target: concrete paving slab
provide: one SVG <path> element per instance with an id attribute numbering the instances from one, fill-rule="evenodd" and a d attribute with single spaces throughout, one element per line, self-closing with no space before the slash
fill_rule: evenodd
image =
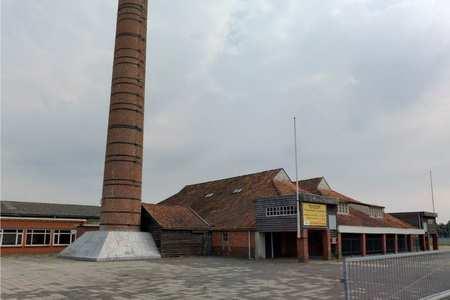
<path id="1" fill-rule="evenodd" d="M 343 299 L 343 291 L 340 280 L 340 263 L 336 262 L 313 261 L 308 264 L 302 264 L 293 259 L 269 260 L 251 260 L 217 257 L 193 257 L 135 261 L 93 262 L 62 259 L 52 255 L 38 255 L 34 256 L 7 256 L 1 258 L 1 299 L 205 299 Z"/>

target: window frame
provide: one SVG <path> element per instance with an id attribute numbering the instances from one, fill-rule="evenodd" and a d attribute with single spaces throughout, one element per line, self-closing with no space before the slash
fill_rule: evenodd
<path id="1" fill-rule="evenodd" d="M 20 247 L 23 245 L 24 239 L 24 229 L 14 228 L 1 228 L 0 231 L 0 247 Z M 3 245 L 3 237 L 5 233 L 4 231 L 6 230 L 14 230 L 15 232 L 15 244 L 13 245 Z M 19 235 L 20 237 L 20 243 L 18 243 Z M 6 233 L 7 234 L 13 234 L 11 233 Z"/>
<path id="2" fill-rule="evenodd" d="M 222 241 L 224 242 L 228 242 L 229 240 L 229 236 L 228 232 L 224 232 L 226 231 L 222 232 Z"/>
<path id="3" fill-rule="evenodd" d="M 344 215 L 348 215 L 349 213 L 349 204 L 347 203 L 342 202 L 338 203 L 338 209 L 337 207 L 338 214 Z"/>
<path id="4" fill-rule="evenodd" d="M 44 229 L 40 228 L 41 229 L 27 229 L 26 231 L 26 235 L 25 246 L 28 247 L 49 247 L 53 246 L 52 239 L 53 233 L 52 235 L 52 230 L 48 229 Z M 44 244 L 33 244 L 33 237 L 35 234 L 44 234 Z M 31 237 L 31 244 L 28 244 L 28 235 L 32 236 Z M 49 239 L 49 243 L 47 244 L 45 244 L 47 237 L 47 235 Z M 42 233 L 41 232 L 35 233 L 35 231 L 36 231 L 45 231 Z"/>
<path id="5" fill-rule="evenodd" d="M 293 216 L 297 214 L 297 209 L 296 205 L 285 205 L 281 206 L 276 206 L 266 207 L 266 217 L 270 217 L 289 216 Z"/>
<path id="6" fill-rule="evenodd" d="M 75 241 L 77 232 L 76 230 L 70 230 L 64 229 L 66 230 L 60 229 L 54 229 L 53 232 L 51 240 L 52 241 L 52 245 L 57 246 L 67 246 L 71 244 Z M 64 243 L 60 243 L 61 234 L 62 235 L 66 235 L 68 234 L 69 236 L 69 242 L 68 244 Z M 64 231 L 64 233 L 61 232 Z"/>
<path id="7" fill-rule="evenodd" d="M 383 210 L 382 208 L 378 207 L 369 207 L 369 216 L 375 218 L 383 218 L 384 215 Z"/>

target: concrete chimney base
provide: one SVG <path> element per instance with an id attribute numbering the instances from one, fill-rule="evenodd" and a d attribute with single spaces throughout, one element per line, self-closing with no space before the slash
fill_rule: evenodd
<path id="1" fill-rule="evenodd" d="M 161 258 L 161 256 L 151 234 L 147 232 L 125 231 L 93 231 L 85 233 L 62 251 L 58 256 L 64 258 L 93 261 L 109 261 L 132 260 L 141 260 Z"/>

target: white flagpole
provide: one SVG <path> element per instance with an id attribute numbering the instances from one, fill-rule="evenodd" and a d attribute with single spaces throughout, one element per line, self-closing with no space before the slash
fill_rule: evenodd
<path id="1" fill-rule="evenodd" d="M 295 115 L 293 119 L 294 121 L 294 134 L 295 154 L 295 167 L 296 193 L 297 213 L 297 238 L 301 238 L 301 232 L 300 228 L 301 224 L 300 219 L 300 205 L 299 192 L 298 173 L 298 164 L 297 137 L 296 122 L 296 118 Z"/>
<path id="2" fill-rule="evenodd" d="M 431 168 L 429 173 L 430 179 L 430 183 L 431 193 L 432 205 L 433 209 L 433 213 L 435 213 L 435 207 L 434 196 L 433 181 L 432 176 L 432 172 Z"/>

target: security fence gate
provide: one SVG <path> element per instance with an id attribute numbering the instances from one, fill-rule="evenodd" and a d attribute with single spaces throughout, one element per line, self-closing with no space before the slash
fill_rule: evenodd
<path id="1" fill-rule="evenodd" d="M 345 286 L 346 299 L 450 299 L 450 251 L 428 251 L 424 252 L 372 256 L 345 258 L 343 265 L 343 278 Z"/>

